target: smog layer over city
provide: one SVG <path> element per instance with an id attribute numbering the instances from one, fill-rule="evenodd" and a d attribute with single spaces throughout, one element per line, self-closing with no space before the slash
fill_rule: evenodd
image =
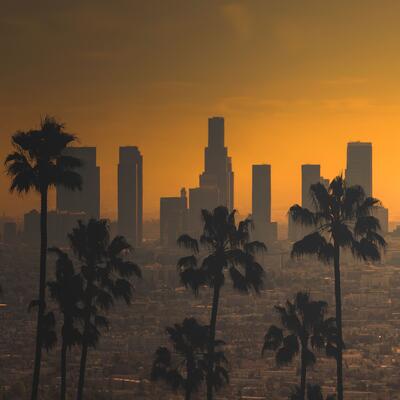
<path id="1" fill-rule="evenodd" d="M 81 0 L 0 0 L 0 400 L 395 400 L 400 398 L 400 169 L 400 2 L 393 0 Z"/>

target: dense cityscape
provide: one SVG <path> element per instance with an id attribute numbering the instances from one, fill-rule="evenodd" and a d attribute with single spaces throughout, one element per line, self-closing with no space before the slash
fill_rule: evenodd
<path id="1" fill-rule="evenodd" d="M 389 0 L 295 0 L 57 0 L 0 0 L 0 355 L 0 400 L 400 400 L 400 186 L 398 182 L 400 135 L 400 2 Z"/>
<path id="2" fill-rule="evenodd" d="M 118 169 L 118 221 L 109 221 L 111 236 L 121 235 L 134 246 L 133 260 L 142 268 L 142 278 L 135 281 L 135 289 L 130 306 L 117 306 L 107 313 L 110 327 L 101 332 L 101 341 L 91 352 L 87 368 L 86 395 L 87 399 L 180 398 L 179 390 L 170 391 L 165 384 L 153 384 L 151 376 L 153 358 L 158 345 L 167 344 L 164 329 L 189 316 L 205 323 L 208 317 L 211 298 L 208 289 L 200 287 L 197 295 L 192 294 L 176 267 L 179 259 L 188 252 L 177 245 L 178 238 L 187 233 L 194 238 L 201 235 L 204 222 L 201 217 L 201 209 L 213 210 L 222 205 L 230 212 L 234 210 L 234 180 L 233 163 L 225 143 L 224 117 L 211 117 L 208 121 L 208 145 L 205 150 L 204 172 L 199 175 L 199 187 L 181 190 L 180 196 L 160 198 L 159 235 L 143 221 L 143 154 L 134 146 L 120 148 Z M 271 189 L 272 165 L 252 165 L 252 219 L 251 240 L 267 245 L 267 250 L 257 257 L 265 272 L 264 283 L 260 290 L 239 292 L 226 283 L 216 330 L 217 337 L 225 342 L 224 350 L 228 361 L 229 383 L 216 392 L 217 399 L 286 399 L 296 386 L 299 372 L 298 362 L 277 365 L 272 351 L 261 352 L 264 336 L 269 325 L 276 321 L 273 305 L 283 304 L 297 292 L 306 291 L 315 299 L 327 301 L 329 315 L 334 316 L 333 278 L 331 269 L 313 257 L 293 258 L 293 244 L 311 232 L 311 228 L 302 226 L 289 215 L 287 239 L 278 239 L 276 222 L 271 221 Z M 343 353 L 346 399 L 394 399 L 399 389 L 397 374 L 400 363 L 397 331 L 399 326 L 400 236 L 397 229 L 390 233 L 388 227 L 388 210 L 378 203 L 372 210 L 379 222 L 379 231 L 387 242 L 386 250 L 376 262 L 357 260 L 347 251 L 342 254 L 343 319 L 345 348 Z M 37 263 L 40 238 L 40 211 L 33 210 L 24 215 L 22 224 L 3 218 L 2 250 L 1 255 L 3 295 L 4 302 L 1 306 L 1 395 L 5 400 L 29 397 L 33 348 L 34 312 L 27 312 L 27 306 L 35 296 L 38 273 Z M 62 154 L 80 159 L 83 163 L 76 169 L 82 177 L 82 190 L 73 191 L 57 186 L 57 209 L 48 212 L 48 247 L 58 246 L 69 253 L 68 235 L 77 225 L 78 220 L 85 224 L 100 218 L 100 170 L 96 163 L 96 148 L 68 147 Z M 347 149 L 347 163 L 344 177 L 348 186 L 361 185 L 367 198 L 372 197 L 372 143 L 350 142 Z M 51 349 L 43 354 L 40 398 L 56 399 L 59 386 L 58 352 Z M 309 369 L 309 381 L 320 386 L 324 394 L 335 393 L 335 362 L 319 351 L 316 365 Z M 302 196 L 299 202 L 303 208 L 313 210 L 317 206 L 310 190 L 316 183 L 329 190 L 330 180 L 320 176 L 320 165 L 303 164 L 302 169 Z M 70 354 L 68 396 L 73 397 L 73 389 L 77 383 L 79 356 L 78 346 L 72 346 Z M 48 255 L 48 279 L 54 276 L 55 256 Z M 200 391 L 193 394 L 193 398 L 202 398 Z"/>

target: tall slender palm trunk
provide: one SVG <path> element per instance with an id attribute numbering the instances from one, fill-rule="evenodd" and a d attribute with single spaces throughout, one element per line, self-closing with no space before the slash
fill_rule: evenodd
<path id="1" fill-rule="evenodd" d="M 31 396 L 31 400 L 36 400 L 38 396 L 38 392 L 40 373 L 43 337 L 42 330 L 42 323 L 45 310 L 45 299 L 46 277 L 46 267 L 47 245 L 47 187 L 41 188 L 41 204 L 40 227 L 41 236 L 40 253 L 40 269 L 39 292 L 39 304 L 37 318 L 36 343 L 34 367 Z"/>
<path id="2" fill-rule="evenodd" d="M 66 341 L 64 337 L 63 337 L 62 341 L 61 356 L 61 389 L 60 396 L 61 400 L 65 400 L 66 398 L 66 366 L 67 346 Z"/>
<path id="3" fill-rule="evenodd" d="M 337 392 L 338 400 L 343 400 L 343 363 L 342 358 L 343 346 L 342 321 L 341 285 L 340 266 L 340 250 L 339 245 L 335 243 L 334 246 L 334 266 L 335 288 L 336 315 L 336 320 L 338 332 L 338 336 L 339 342 L 337 345 L 338 354 L 337 357 Z"/>
<path id="4" fill-rule="evenodd" d="M 302 345 L 301 356 L 301 363 L 300 367 L 301 371 L 300 393 L 300 398 L 301 400 L 305 400 L 306 390 L 306 375 L 307 371 L 305 355 L 305 351 L 303 346 Z"/>
<path id="5" fill-rule="evenodd" d="M 85 377 L 86 364 L 87 358 L 88 346 L 86 342 L 85 341 L 82 345 L 82 350 L 80 364 L 80 368 L 78 386 L 77 396 L 77 400 L 82 400 L 83 398 L 84 383 Z"/>
<path id="6" fill-rule="evenodd" d="M 219 301 L 220 289 L 221 288 L 220 284 L 216 284 L 214 287 L 213 299 L 211 315 L 210 324 L 210 334 L 208 346 L 208 356 L 207 381 L 207 400 L 213 400 L 213 379 L 214 363 L 215 341 L 216 324 L 217 318 Z"/>
<path id="7" fill-rule="evenodd" d="M 187 355 L 187 369 L 185 395 L 185 400 L 190 400 L 193 388 L 193 378 L 194 364 L 194 360 L 192 356 L 191 355 Z"/>

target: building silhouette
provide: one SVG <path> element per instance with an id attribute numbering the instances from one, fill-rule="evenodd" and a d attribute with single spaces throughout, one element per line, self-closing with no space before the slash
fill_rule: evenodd
<path id="1" fill-rule="evenodd" d="M 172 247 L 176 246 L 177 238 L 187 230 L 187 198 L 186 191 L 183 187 L 179 197 L 160 197 L 160 245 L 167 247 Z"/>
<path id="2" fill-rule="evenodd" d="M 118 230 L 119 234 L 125 236 L 132 246 L 140 246 L 142 242 L 143 222 L 143 158 L 137 146 L 119 147 L 118 182 Z"/>
<path id="3" fill-rule="evenodd" d="M 315 209 L 310 191 L 311 185 L 318 183 L 323 184 L 326 188 L 329 184 L 329 180 L 322 177 L 320 173 L 320 169 L 321 169 L 319 164 L 303 164 L 301 167 L 301 206 L 315 212 Z M 294 223 L 290 217 L 288 217 L 288 237 L 290 241 L 296 241 L 300 239 L 306 235 L 311 232 L 312 228 L 302 226 L 299 224 Z"/>
<path id="4" fill-rule="evenodd" d="M 219 200 L 219 194 L 218 190 L 216 186 L 204 186 L 202 187 L 189 189 L 189 205 L 190 205 L 188 213 L 189 221 L 190 225 L 189 228 L 191 235 L 197 237 L 201 234 L 203 225 L 201 214 L 201 210 L 204 209 L 211 211 L 215 208 L 220 205 Z"/>
<path id="5" fill-rule="evenodd" d="M 232 159 L 228 155 L 228 150 L 225 144 L 224 117 L 212 117 L 208 119 L 208 146 L 205 148 L 204 171 L 199 177 L 199 187 L 189 189 L 188 231 L 195 236 L 201 233 L 202 228 L 201 209 L 213 210 L 216 206 L 226 206 L 230 212 L 234 207 L 234 173 L 232 167 Z"/>
<path id="6" fill-rule="evenodd" d="M 96 156 L 96 147 L 71 147 L 64 150 L 64 155 L 72 156 L 81 160 L 82 166 L 77 169 L 82 178 L 82 190 L 77 190 L 73 191 L 58 185 L 56 191 L 56 208 L 58 212 L 80 213 L 84 213 L 87 218 L 91 218 L 100 219 L 100 169 L 97 165 Z"/>
<path id="7" fill-rule="evenodd" d="M 314 207 L 311 195 L 310 194 L 310 189 L 311 185 L 315 184 L 321 181 L 320 168 L 320 164 L 305 164 L 301 166 L 302 176 L 302 204 L 301 202 L 302 207 L 310 210 L 314 210 Z"/>
<path id="8" fill-rule="evenodd" d="M 369 197 L 372 196 L 372 143 L 368 142 L 351 142 L 347 144 L 347 163 L 345 175 L 346 182 L 348 186 L 359 185 L 364 189 L 365 195 Z"/>
<path id="9" fill-rule="evenodd" d="M 200 176 L 200 187 L 204 187 L 215 186 L 218 190 L 218 205 L 226 206 L 230 210 L 232 210 L 234 206 L 234 195 L 233 191 L 234 185 L 234 174 L 232 170 L 232 161 L 230 157 L 228 157 L 228 151 L 224 141 L 224 117 L 212 117 L 208 119 L 208 145 L 205 149 L 205 166 L 204 171 Z"/>
<path id="10" fill-rule="evenodd" d="M 260 241 L 268 243 L 277 240 L 277 223 L 273 223 L 271 220 L 271 166 L 266 164 L 262 165 L 252 165 L 252 220 L 254 224 L 254 229 L 252 233 L 254 239 Z"/>

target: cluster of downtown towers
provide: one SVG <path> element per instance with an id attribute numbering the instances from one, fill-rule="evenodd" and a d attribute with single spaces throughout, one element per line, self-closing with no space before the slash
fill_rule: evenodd
<path id="1" fill-rule="evenodd" d="M 160 245 L 170 247 L 174 246 L 179 235 L 186 232 L 196 237 L 202 229 L 201 209 L 212 209 L 222 204 L 232 211 L 234 207 L 234 173 L 232 169 L 232 160 L 225 145 L 224 117 L 213 117 L 208 119 L 208 145 L 205 149 L 205 161 L 204 172 L 199 175 L 199 187 L 189 189 L 189 193 L 183 188 L 178 197 L 161 197 L 160 202 Z M 56 203 L 56 210 L 49 215 L 49 231 L 54 230 L 56 235 L 65 235 L 79 219 L 100 218 L 100 168 L 96 165 L 96 147 L 74 147 L 66 149 L 68 153 L 82 160 L 83 165 L 80 169 L 83 181 L 83 190 L 74 192 L 61 188 L 57 188 Z M 118 234 L 125 236 L 133 246 L 141 246 L 143 238 L 143 157 L 137 146 L 119 147 L 118 182 L 118 215 L 117 228 Z M 271 164 L 252 165 L 252 219 L 254 223 L 254 239 L 269 243 L 277 241 L 277 224 L 271 220 Z M 372 196 L 372 144 L 363 142 L 350 142 L 347 148 L 347 161 L 345 177 L 349 185 L 357 184 L 363 187 L 367 196 Z M 326 184 L 329 182 L 320 175 L 320 164 L 306 164 L 301 166 L 302 176 L 302 207 L 313 208 L 309 194 L 309 189 L 312 184 L 319 182 Z M 38 222 L 38 215 L 36 211 L 32 211 L 24 216 L 24 230 L 27 237 L 37 232 L 35 226 Z M 382 230 L 387 231 L 388 211 L 382 207 L 377 217 L 381 220 Z M 296 240 L 301 233 L 289 219 L 289 240 Z"/>

